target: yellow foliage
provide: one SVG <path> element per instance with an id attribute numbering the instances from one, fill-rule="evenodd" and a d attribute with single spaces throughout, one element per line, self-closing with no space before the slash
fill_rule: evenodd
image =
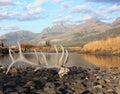
<path id="1" fill-rule="evenodd" d="M 97 41 L 92 42 L 85 45 L 83 47 L 81 50 L 83 52 L 94 52 L 107 53 L 116 54 L 120 53 L 120 36 L 115 36 L 117 37 L 110 37 L 106 39 L 104 39 Z"/>

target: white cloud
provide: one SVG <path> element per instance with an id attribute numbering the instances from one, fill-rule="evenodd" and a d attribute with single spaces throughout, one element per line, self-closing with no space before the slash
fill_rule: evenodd
<path id="1" fill-rule="evenodd" d="M 65 23 L 69 22 L 72 18 L 72 16 L 70 15 L 68 16 L 62 17 L 64 18 L 59 17 L 54 20 L 53 19 L 53 24 Z"/>
<path id="2" fill-rule="evenodd" d="M 26 12 L 20 13 L 22 12 L 17 11 L 13 11 L 7 12 L 9 11 L 4 10 L 1 12 L 0 13 L 0 20 L 13 20 L 26 21 L 34 20 L 39 19 L 41 18 L 41 14 L 40 13 L 44 10 L 41 8 L 37 8 L 34 10 L 30 10 Z"/>
<path id="3" fill-rule="evenodd" d="M 39 6 L 48 0 L 35 0 L 35 2 L 31 3 L 26 6 L 27 9 L 30 9 L 31 7 L 35 7 Z"/>
<path id="4" fill-rule="evenodd" d="M 33 14 L 37 14 L 44 11 L 45 10 L 41 8 L 37 8 L 34 10 L 30 10 L 29 9 L 28 14 L 33 15 Z"/>
<path id="5" fill-rule="evenodd" d="M 79 23 L 93 18 L 92 16 L 88 15 L 85 15 L 81 16 L 75 20 L 75 24 L 76 22 Z"/>
<path id="6" fill-rule="evenodd" d="M 120 4 L 120 0 L 86 0 L 84 1 L 91 2 L 98 2 L 99 3 L 100 2 L 107 3 Z"/>
<path id="7" fill-rule="evenodd" d="M 114 5 L 108 9 L 108 12 L 116 12 L 120 11 L 120 5 Z"/>
<path id="8" fill-rule="evenodd" d="M 63 9 L 63 10 L 68 8 L 69 6 L 69 4 L 64 2 L 64 3 L 61 4 L 61 9 Z"/>
<path id="9" fill-rule="evenodd" d="M 102 6 L 102 7 L 97 8 L 99 9 L 94 9 L 90 8 L 91 10 L 92 11 L 87 14 L 83 14 L 81 13 L 79 18 L 77 18 L 74 22 L 80 23 L 87 20 L 91 19 L 102 20 L 107 20 L 111 19 L 112 14 L 110 15 L 106 12 L 107 8 L 106 8 Z M 103 11 L 103 9 L 104 9 L 104 10 Z"/>
<path id="10" fill-rule="evenodd" d="M 38 8 L 30 10 L 29 11 L 28 9 L 26 13 L 22 13 L 17 19 L 17 20 L 22 21 L 27 21 L 34 20 L 42 18 L 41 16 L 41 12 L 45 11 L 44 10 L 43 8 Z"/>
<path id="11" fill-rule="evenodd" d="M 9 19 L 7 20 L 15 19 L 16 19 L 16 18 L 20 13 L 16 11 L 6 12 L 8 11 L 3 11 L 1 12 L 0 13 L 0 20 L 4 20 Z"/>
<path id="12" fill-rule="evenodd" d="M 32 15 L 27 14 L 29 13 L 25 13 L 23 14 L 17 18 L 17 20 L 22 21 L 29 21 L 39 19 L 42 17 L 38 14 Z"/>
<path id="13" fill-rule="evenodd" d="M 0 0 L 0 7 L 4 6 L 13 5 L 17 5 L 11 0 Z"/>
<path id="14" fill-rule="evenodd" d="M 65 1 L 63 0 L 53 0 L 53 1 L 58 3 L 59 2 Z"/>
<path id="15" fill-rule="evenodd" d="M 20 29 L 18 25 L 14 24 L 12 24 L 8 26 L 0 26 L 0 30 L 8 31 L 11 30 L 19 30 Z"/>
<path id="16" fill-rule="evenodd" d="M 84 12 L 88 12 L 92 10 L 91 9 L 88 5 L 80 5 L 76 6 L 73 8 L 71 12 L 74 13 Z"/>

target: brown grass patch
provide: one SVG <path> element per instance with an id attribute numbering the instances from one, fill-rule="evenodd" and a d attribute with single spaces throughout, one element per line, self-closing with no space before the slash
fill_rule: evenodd
<path id="1" fill-rule="evenodd" d="M 115 36 L 113 37 L 108 37 L 98 41 L 91 42 L 83 46 L 84 47 L 80 50 L 83 52 L 96 53 L 94 52 L 101 53 L 105 53 L 116 54 L 120 54 L 120 36 Z"/>

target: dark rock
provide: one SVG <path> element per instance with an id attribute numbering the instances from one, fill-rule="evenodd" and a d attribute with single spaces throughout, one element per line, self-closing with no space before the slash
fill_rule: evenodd
<path id="1" fill-rule="evenodd" d="M 15 90 L 11 88 L 7 88 L 5 91 L 6 93 L 9 92 L 13 92 Z"/>
<path id="2" fill-rule="evenodd" d="M 25 93 L 29 93 L 29 89 L 27 88 L 21 88 L 21 89 L 17 91 L 21 94 L 22 92 L 22 94 Z"/>
<path id="3" fill-rule="evenodd" d="M 37 90 L 36 93 L 37 94 L 46 94 L 41 90 Z"/>
<path id="4" fill-rule="evenodd" d="M 36 89 L 42 89 L 43 88 L 45 83 L 40 81 L 41 80 L 35 79 L 34 80 L 34 81 Z"/>
<path id="5" fill-rule="evenodd" d="M 56 92 L 54 88 L 46 87 L 44 87 L 44 92 L 46 92 L 48 94 L 56 94 Z"/>
<path id="6" fill-rule="evenodd" d="M 81 93 L 83 94 L 93 94 L 88 90 L 86 90 Z"/>
<path id="7" fill-rule="evenodd" d="M 15 87 L 16 86 L 16 82 L 14 81 L 9 81 L 11 82 L 7 82 L 5 85 L 5 86 L 10 87 Z"/>
<path id="8" fill-rule="evenodd" d="M 44 91 L 45 92 L 49 94 L 56 94 L 55 88 L 53 87 L 55 87 L 54 83 L 51 83 L 49 82 L 45 84 Z"/>
<path id="9" fill-rule="evenodd" d="M 20 94 L 17 92 L 11 92 L 8 94 Z"/>
<path id="10" fill-rule="evenodd" d="M 27 82 L 24 86 L 25 87 L 32 87 L 30 86 L 34 87 L 35 85 L 36 84 L 32 81 Z"/>
<path id="11" fill-rule="evenodd" d="M 0 93 L 7 94 L 119 94 L 120 88 L 120 80 L 119 82 L 120 76 L 120 70 L 116 69 L 107 71 L 108 70 L 96 69 L 83 69 L 80 67 L 73 67 L 69 68 L 70 70 L 70 72 L 65 76 L 61 78 L 59 78 L 59 76 L 56 71 L 57 70 L 49 69 L 41 69 L 35 72 L 34 71 L 35 68 L 31 67 L 26 67 L 22 66 L 24 67 L 18 67 L 16 68 L 17 72 L 10 72 L 6 75 L 3 76 L 0 80 Z M 8 68 L 7 67 L 3 70 L 0 71 L 4 71 Z"/>

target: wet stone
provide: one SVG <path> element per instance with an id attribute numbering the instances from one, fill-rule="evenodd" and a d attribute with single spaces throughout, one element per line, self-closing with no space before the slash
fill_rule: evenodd
<path id="1" fill-rule="evenodd" d="M 3 94 L 3 91 L 0 90 L 0 94 Z"/>
<path id="2" fill-rule="evenodd" d="M 8 92 L 13 92 L 15 90 L 11 88 L 7 88 L 5 92 L 7 93 Z"/>
<path id="3" fill-rule="evenodd" d="M 46 94 L 119 94 L 120 90 L 120 70 L 109 70 L 109 71 L 98 69 L 85 69 L 81 68 L 73 67 L 70 68 L 70 72 L 68 74 L 61 78 L 59 78 L 59 76 L 57 73 L 57 71 L 49 69 L 41 69 L 36 72 L 34 72 L 34 69 L 36 68 L 29 67 L 25 67 L 24 69 L 24 66 L 19 69 L 18 68 L 15 76 L 14 73 L 9 73 L 2 78 L 0 80 L 0 93 L 7 94 Z M 112 71 L 114 72 L 111 72 Z"/>
<path id="4" fill-rule="evenodd" d="M 29 89 L 27 88 L 21 88 L 21 89 L 17 91 L 20 93 L 28 93 L 29 91 Z"/>
<path id="5" fill-rule="evenodd" d="M 86 90 L 81 93 L 83 94 L 93 94 L 88 90 Z"/>
<path id="6" fill-rule="evenodd" d="M 97 85 L 92 88 L 102 88 L 102 85 Z"/>
<path id="7" fill-rule="evenodd" d="M 5 86 L 10 87 L 15 87 L 16 86 L 16 82 L 14 81 L 9 81 L 11 82 L 7 82 L 5 85 Z"/>
<path id="8" fill-rule="evenodd" d="M 33 86 L 34 88 L 35 84 L 33 81 L 31 81 L 27 82 L 24 86 L 25 87 L 29 87 Z"/>
<path id="9" fill-rule="evenodd" d="M 11 92 L 8 94 L 20 94 L 17 92 Z"/>

